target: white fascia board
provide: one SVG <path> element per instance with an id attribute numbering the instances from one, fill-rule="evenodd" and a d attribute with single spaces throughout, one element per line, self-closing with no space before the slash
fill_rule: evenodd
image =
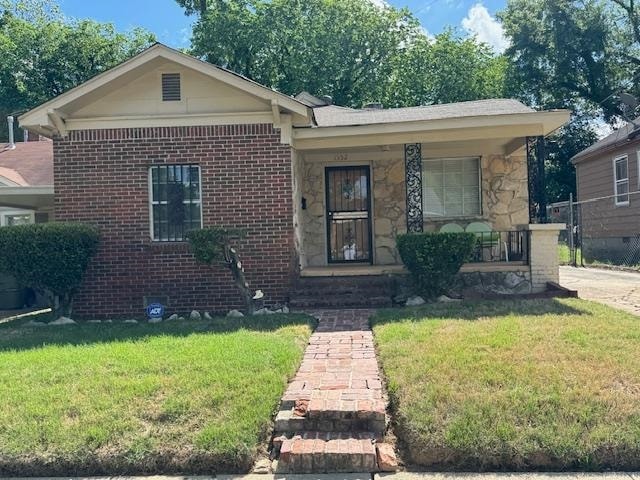
<path id="1" fill-rule="evenodd" d="M 126 73 L 137 68 L 154 59 L 160 57 L 172 61 L 216 79 L 264 100 L 276 100 L 279 106 L 286 110 L 306 117 L 310 115 L 309 108 L 292 98 L 205 62 L 160 44 L 156 44 L 134 57 L 111 69 L 96 76 L 80 85 L 29 111 L 18 118 L 20 125 L 25 128 L 49 125 L 48 113 L 53 110 L 59 109 L 96 89 L 105 85 Z"/>

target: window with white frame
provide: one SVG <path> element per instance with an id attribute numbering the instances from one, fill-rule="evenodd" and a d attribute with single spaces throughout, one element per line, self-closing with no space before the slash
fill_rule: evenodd
<path id="1" fill-rule="evenodd" d="M 480 159 L 476 157 L 460 158 L 423 159 L 423 212 L 425 217 L 453 217 L 476 216 L 481 213 Z"/>
<path id="2" fill-rule="evenodd" d="M 201 178 L 200 173 L 200 167 L 195 165 L 160 165 L 150 167 L 149 175 L 150 193 L 151 238 L 156 241 L 185 241 L 185 234 L 190 230 L 202 228 Z"/>
<path id="3" fill-rule="evenodd" d="M 614 178 L 614 193 L 615 205 L 629 205 L 629 179 L 628 158 L 626 154 L 615 158 L 613 162 Z"/>
<path id="4" fill-rule="evenodd" d="M 5 210 L 0 212 L 0 226 L 9 226 L 30 224 L 34 223 L 35 219 L 34 212 L 30 210 Z"/>

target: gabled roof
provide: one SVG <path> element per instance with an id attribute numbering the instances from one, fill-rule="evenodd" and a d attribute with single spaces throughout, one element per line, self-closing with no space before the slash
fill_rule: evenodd
<path id="1" fill-rule="evenodd" d="M 619 128 L 609 135 L 603 138 L 589 147 L 580 152 L 571 158 L 571 162 L 575 164 L 587 158 L 593 157 L 600 153 L 604 153 L 608 151 L 632 142 L 640 140 L 640 131 L 634 124 L 640 122 L 640 116 L 632 122 L 630 122 Z"/>
<path id="2" fill-rule="evenodd" d="M 492 99 L 488 100 L 470 101 L 450 104 L 441 104 L 425 106 L 384 109 L 355 109 L 331 105 L 314 107 L 313 112 L 318 127 L 328 127 L 366 125 L 389 123 L 435 120 L 468 117 L 487 116 L 509 114 L 534 113 L 535 111 L 516 100 L 506 99 Z"/>
<path id="3" fill-rule="evenodd" d="M 48 140 L 40 140 L 42 141 L 22 142 L 17 142 L 14 149 L 9 149 L 7 145 L 0 145 L 0 184 L 4 178 L 19 187 L 40 186 L 49 186 L 53 185 L 53 143 Z"/>
<path id="4" fill-rule="evenodd" d="M 188 55 L 159 43 L 155 44 L 128 60 L 96 76 L 76 87 L 52 99 L 20 116 L 19 121 L 21 126 L 25 128 L 45 124 L 52 115 L 65 116 L 59 110 L 117 79 L 129 72 L 155 59 L 159 58 L 171 61 L 209 76 L 217 80 L 228 84 L 258 98 L 270 101 L 286 111 L 305 116 L 309 113 L 307 105 L 289 96 L 262 85 L 244 76 Z M 60 122 L 59 118 L 53 118 L 54 122 Z"/>

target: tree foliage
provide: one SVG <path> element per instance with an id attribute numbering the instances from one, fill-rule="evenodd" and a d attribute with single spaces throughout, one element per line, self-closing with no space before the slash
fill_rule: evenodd
<path id="1" fill-rule="evenodd" d="M 154 36 L 140 29 L 125 33 L 117 32 L 112 24 L 99 23 L 92 20 L 70 20 L 61 15 L 55 3 L 50 0 L 0 0 L 0 89 L 0 116 L 3 120 L 9 114 L 19 114 L 52 98 L 129 58 L 154 42 Z M 7 139 L 6 122 L 0 120 L 0 142 Z"/>
<path id="2" fill-rule="evenodd" d="M 434 38 L 427 37 L 416 19 L 408 10 L 377 6 L 372 2 L 356 0 L 177 0 L 187 14 L 198 14 L 198 19 L 193 30 L 192 53 L 214 63 L 228 68 L 289 95 L 306 90 L 316 95 L 330 95 L 336 104 L 358 108 L 368 102 L 381 101 L 388 106 L 409 106 L 503 96 L 506 63 L 488 48 L 472 39 L 458 37 L 451 30 Z"/>
<path id="3" fill-rule="evenodd" d="M 639 38 L 634 38 L 630 18 L 637 17 L 637 12 L 630 17 L 618 6 L 626 1 L 600 0 L 509 0 L 506 8 L 499 16 L 512 43 L 505 53 L 510 61 L 509 77 L 511 90 L 528 104 L 542 108 L 571 108 L 580 113 L 595 116 L 602 114 L 608 120 L 614 120 L 622 113 L 615 94 L 623 90 L 639 94 L 638 84 L 634 80 L 640 60 L 638 56 Z"/>

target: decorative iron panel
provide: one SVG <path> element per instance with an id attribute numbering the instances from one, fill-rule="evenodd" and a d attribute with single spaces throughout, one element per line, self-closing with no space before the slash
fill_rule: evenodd
<path id="1" fill-rule="evenodd" d="M 529 219 L 531 223 L 545 223 L 547 219 L 545 169 L 544 171 L 546 153 L 544 137 L 540 136 L 538 137 L 527 137 L 526 143 L 528 174 L 529 206 Z"/>
<path id="2" fill-rule="evenodd" d="M 414 233 L 423 231 L 423 211 L 422 168 L 422 162 L 421 143 L 414 144 L 405 144 L 405 165 L 406 187 L 406 205 L 407 231 Z"/>
<path id="3" fill-rule="evenodd" d="M 343 167 L 326 167 L 325 173 L 328 263 L 339 263 L 358 262 L 371 263 L 373 259 L 372 252 L 370 177 L 370 166 L 345 166 Z"/>

